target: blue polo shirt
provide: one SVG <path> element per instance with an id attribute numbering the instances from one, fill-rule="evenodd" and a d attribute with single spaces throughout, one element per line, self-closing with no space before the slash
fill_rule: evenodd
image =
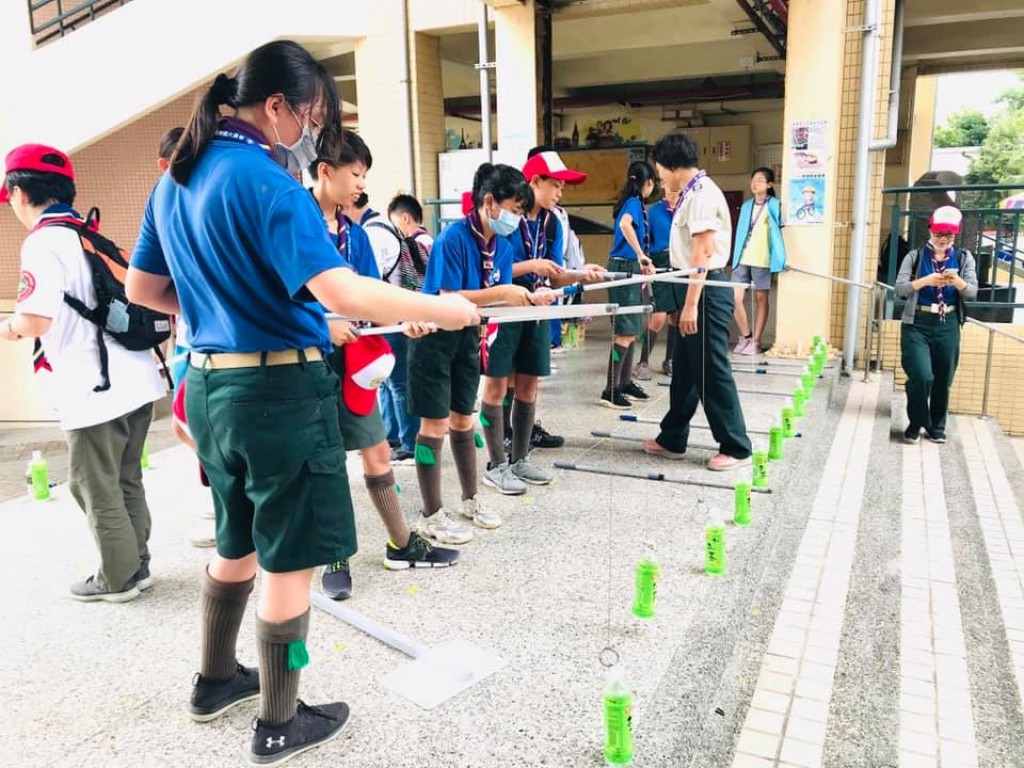
<path id="1" fill-rule="evenodd" d="M 304 286 L 311 279 L 326 270 L 346 265 L 328 236 L 321 213 L 309 193 L 257 144 L 218 138 L 213 141 L 200 159 L 187 186 L 178 185 L 166 172 L 151 193 L 131 262 L 139 271 L 172 277 L 188 329 L 187 340 L 191 347 L 201 352 L 254 352 L 317 347 L 327 353 L 332 347 L 323 310 Z"/>
<path id="2" fill-rule="evenodd" d="M 655 253 L 669 250 L 672 215 L 663 202 L 660 201 L 648 207 L 648 216 L 652 239 L 651 252 Z"/>
<path id="3" fill-rule="evenodd" d="M 539 246 L 538 237 L 545 237 L 545 233 L 540 230 L 540 216 L 533 220 L 525 219 L 528 227 L 534 250 L 531 254 L 526 251 L 526 244 L 522 232 L 518 231 L 502 239 L 507 241 L 511 247 L 513 264 L 535 258 Z M 564 248 L 564 239 L 561 223 L 554 213 L 549 212 L 548 217 L 553 223 L 554 237 L 550 242 L 545 244 L 544 257 L 554 262 L 560 266 L 564 266 L 563 252 Z M 514 281 L 532 288 L 538 278 L 535 274 L 531 273 L 517 277 Z"/>
<path id="4" fill-rule="evenodd" d="M 346 216 L 348 223 L 348 234 L 347 259 L 348 265 L 358 274 L 362 276 L 377 279 L 381 278 L 368 236 L 363 228 L 359 225 L 354 223 Z M 338 247 L 339 237 L 336 233 L 328 231 L 329 236 L 336 249 Z"/>
<path id="5" fill-rule="evenodd" d="M 443 291 L 479 290 L 484 288 L 481 254 L 467 220 L 462 219 L 447 226 L 436 239 L 427 266 L 426 276 L 421 291 L 426 294 L 436 295 Z M 506 238 L 497 237 L 492 273 L 492 285 L 510 284 L 512 272 L 512 248 Z"/>
<path id="6" fill-rule="evenodd" d="M 631 215 L 637 238 L 641 246 L 644 246 L 646 233 L 644 225 L 644 205 L 638 197 L 632 197 L 625 202 L 615 219 L 614 230 L 614 243 L 609 255 L 613 258 L 618 258 L 637 261 L 636 254 L 623 235 L 620 228 L 620 221 L 627 214 Z"/>

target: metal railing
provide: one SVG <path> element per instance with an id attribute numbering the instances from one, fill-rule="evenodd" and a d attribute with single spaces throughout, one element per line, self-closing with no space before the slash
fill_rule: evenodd
<path id="1" fill-rule="evenodd" d="M 992 362 L 994 350 L 994 339 L 997 334 L 1024 344 L 1024 338 L 995 327 L 990 324 L 967 317 L 966 322 L 979 326 L 985 329 L 989 333 L 987 348 L 983 389 L 982 410 L 982 417 L 987 418 L 990 391 Z"/>
<path id="2" fill-rule="evenodd" d="M 54 39 L 64 36 L 108 11 L 126 4 L 132 0 L 27 0 L 31 33 L 37 45 L 41 45 Z"/>
<path id="3" fill-rule="evenodd" d="M 446 217 L 441 215 L 442 206 L 450 205 L 461 206 L 461 199 L 440 198 L 442 199 L 430 199 L 423 201 L 422 205 L 426 208 L 430 208 L 432 212 L 430 218 L 433 225 L 432 233 L 437 236 L 445 224 L 460 220 L 464 216 Z M 568 202 L 563 203 L 562 207 L 569 211 L 581 208 L 596 208 L 603 207 L 611 209 L 614 205 L 613 201 L 607 202 L 580 202 L 576 203 Z"/>

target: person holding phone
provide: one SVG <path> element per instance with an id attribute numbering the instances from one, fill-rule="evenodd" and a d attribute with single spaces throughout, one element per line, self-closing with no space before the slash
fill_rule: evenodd
<path id="1" fill-rule="evenodd" d="M 895 286 L 896 296 L 907 300 L 902 316 L 901 335 L 901 363 L 907 377 L 906 383 L 908 426 L 903 435 L 903 443 L 918 443 L 922 429 L 933 443 L 945 443 L 949 393 L 959 360 L 961 328 L 966 319 L 965 301 L 976 298 L 978 287 L 975 259 L 968 250 L 955 247 L 955 238 L 961 229 L 962 213 L 953 206 L 942 206 L 935 210 L 929 221 L 929 242 L 919 249 L 911 250 L 901 264 Z"/>

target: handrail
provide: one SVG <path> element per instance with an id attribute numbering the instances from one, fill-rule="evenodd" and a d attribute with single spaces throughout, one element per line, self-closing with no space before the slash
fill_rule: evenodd
<path id="1" fill-rule="evenodd" d="M 44 43 L 56 37 L 62 37 L 76 28 L 82 22 L 94 20 L 98 14 L 114 6 L 122 6 L 132 0 L 60 0 L 27 0 L 30 23 L 30 31 L 37 44 Z M 55 4 L 57 13 L 52 17 L 37 23 L 37 13 Z M 76 3 L 65 11 L 65 2 Z"/>
<path id="2" fill-rule="evenodd" d="M 990 324 L 968 317 L 965 321 L 979 326 L 987 330 L 989 334 L 986 357 L 986 363 L 983 388 L 982 417 L 987 419 L 988 415 L 988 406 L 990 390 L 992 359 L 994 347 L 994 338 L 996 334 L 1009 338 L 1020 343 L 1024 343 L 1024 338 L 1002 330 Z"/>
<path id="3" fill-rule="evenodd" d="M 914 193 L 960 191 L 993 191 L 1015 189 L 1024 189 L 1024 183 L 1010 183 L 1002 184 L 994 183 L 992 184 L 971 184 L 949 185 L 927 185 L 907 187 L 886 187 L 882 189 L 882 194 Z"/>
<path id="4" fill-rule="evenodd" d="M 791 271 L 831 281 L 859 287 L 865 290 L 870 290 L 875 286 L 868 284 L 859 282 L 833 275 L 813 271 L 786 264 L 785 271 Z"/>

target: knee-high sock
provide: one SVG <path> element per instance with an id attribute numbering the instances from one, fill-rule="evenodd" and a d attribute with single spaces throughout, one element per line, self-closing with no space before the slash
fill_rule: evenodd
<path id="1" fill-rule="evenodd" d="M 636 342 L 632 342 L 629 346 L 619 372 L 619 391 L 625 390 L 631 384 L 632 380 L 634 353 Z"/>
<path id="2" fill-rule="evenodd" d="M 503 435 L 509 431 L 511 427 L 511 411 L 515 398 L 515 387 L 509 386 L 506 391 L 506 396 L 502 404 L 504 420 L 504 431 Z"/>
<path id="3" fill-rule="evenodd" d="M 201 592 L 202 632 L 202 650 L 200 673 L 204 678 L 219 680 L 230 678 L 234 675 L 237 667 L 236 648 L 238 634 L 249 596 L 253 589 L 254 578 L 234 583 L 216 580 L 206 572 Z"/>
<path id="4" fill-rule="evenodd" d="M 489 456 L 489 467 L 502 463 L 506 460 L 503 442 L 505 427 L 504 408 L 500 405 L 494 405 L 481 402 L 480 418 Z"/>
<path id="5" fill-rule="evenodd" d="M 658 333 L 659 332 L 648 329 L 645 334 L 644 340 L 642 345 L 640 362 L 643 364 L 649 364 L 650 354 L 656 345 Z"/>
<path id="6" fill-rule="evenodd" d="M 440 454 L 443 443 L 443 438 L 436 438 L 418 434 L 416 439 L 415 460 L 417 478 L 423 503 L 423 513 L 429 517 L 436 513 L 442 507 Z"/>
<path id="7" fill-rule="evenodd" d="M 449 441 L 456 466 L 462 490 L 462 499 L 474 498 L 477 494 L 477 470 L 475 436 L 474 430 L 458 431 L 450 428 L 449 433 Z"/>
<path id="8" fill-rule="evenodd" d="M 527 457 L 535 418 L 536 402 L 525 402 L 517 399 L 513 407 L 512 420 L 513 438 L 511 456 L 512 463 Z"/>
<path id="9" fill-rule="evenodd" d="M 614 390 L 620 389 L 618 382 L 619 382 L 624 361 L 628 351 L 627 347 L 615 344 L 613 344 L 609 357 L 606 386 L 606 392 L 610 394 Z"/>
<path id="10" fill-rule="evenodd" d="M 305 613 L 292 619 L 278 623 L 267 622 L 257 617 L 257 643 L 259 655 L 261 693 L 258 719 L 267 724 L 281 724 L 291 719 L 295 714 L 301 668 L 305 662 L 295 663 L 295 653 L 305 656 L 305 642 L 308 632 L 310 613 L 308 608 Z M 302 646 L 299 651 L 294 646 Z"/>
<path id="11" fill-rule="evenodd" d="M 384 524 L 391 542 L 399 548 L 405 547 L 408 543 L 410 532 L 398 497 L 393 470 L 389 471 L 383 475 L 373 476 L 364 475 L 364 481 L 370 497 Z"/>

